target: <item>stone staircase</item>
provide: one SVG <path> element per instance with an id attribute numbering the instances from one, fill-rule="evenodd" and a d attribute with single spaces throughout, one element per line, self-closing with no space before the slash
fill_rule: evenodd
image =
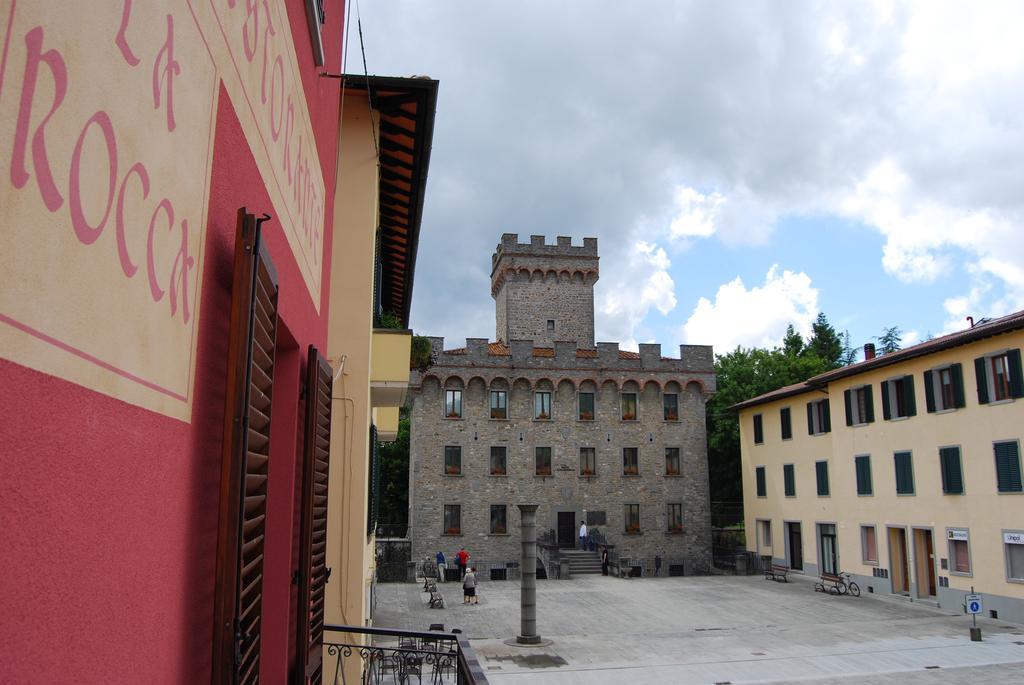
<path id="1" fill-rule="evenodd" d="M 595 551 L 591 551 L 561 549 L 560 552 L 561 557 L 568 560 L 571 575 L 594 574 L 601 574 L 601 562 L 599 553 Z"/>

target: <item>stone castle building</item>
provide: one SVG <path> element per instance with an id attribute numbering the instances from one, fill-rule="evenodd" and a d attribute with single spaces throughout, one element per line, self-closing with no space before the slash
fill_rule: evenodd
<path id="1" fill-rule="evenodd" d="M 415 373 L 411 384 L 410 527 L 414 560 L 444 551 L 447 557 L 464 545 L 486 578 L 490 569 L 520 558 L 517 504 L 539 504 L 537 525 L 562 547 L 573 547 L 581 520 L 605 535 L 619 555 L 653 567 L 657 556 L 675 572 L 702 573 L 710 568 L 710 528 L 705 403 L 715 387 L 711 346 L 682 345 L 678 357 L 663 357 L 659 344 L 640 344 L 638 353 L 620 350 L 617 343 L 594 343 L 594 285 L 599 277 L 597 239 L 585 238 L 581 248 L 563 236 L 550 246 L 541 235 L 522 245 L 515 234 L 504 234 L 492 258 L 491 292 L 496 302 L 496 343 L 484 338 L 468 338 L 465 347 L 445 350 L 443 338 L 431 338 L 435 358 L 425 372 Z"/>

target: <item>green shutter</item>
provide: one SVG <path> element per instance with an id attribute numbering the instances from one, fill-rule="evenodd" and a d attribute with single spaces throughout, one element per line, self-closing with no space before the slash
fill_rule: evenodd
<path id="1" fill-rule="evenodd" d="M 807 405 L 807 415 L 808 435 L 814 435 L 813 424 L 813 403 L 808 401 Z"/>
<path id="2" fill-rule="evenodd" d="M 897 494 L 913 494 L 914 490 L 913 479 L 912 460 L 912 456 L 910 452 L 898 452 L 894 454 L 896 479 L 896 486 Z"/>
<path id="3" fill-rule="evenodd" d="M 924 372 L 924 384 L 926 399 L 926 409 L 928 413 L 933 413 L 936 411 L 933 372 L 929 370 Z"/>
<path id="4" fill-rule="evenodd" d="M 906 403 L 906 407 L 907 416 L 911 417 L 916 415 L 916 399 L 915 394 L 914 379 L 912 375 L 908 375 L 903 378 Z"/>
<path id="5" fill-rule="evenodd" d="M 954 407 L 961 408 L 965 407 L 965 397 L 963 377 L 962 366 L 960 363 L 954 363 L 951 367 L 954 397 Z"/>
<path id="6" fill-rule="evenodd" d="M 818 496 L 829 496 L 829 491 L 828 474 L 827 461 L 818 461 L 816 465 L 817 491 Z"/>
<path id="7" fill-rule="evenodd" d="M 987 385 L 987 378 L 985 365 L 986 357 L 979 357 L 974 360 L 977 385 L 978 404 L 987 404 L 989 401 Z"/>
<path id="8" fill-rule="evenodd" d="M 871 385 L 864 385 L 866 413 L 865 423 L 872 423 L 875 419 L 873 401 L 873 393 Z"/>
<path id="9" fill-rule="evenodd" d="M 960 452 L 958 447 L 948 447 L 940 449 L 940 454 L 942 481 L 943 492 L 946 494 L 963 494 L 963 481 L 960 457 Z"/>
<path id="10" fill-rule="evenodd" d="M 870 456 L 859 456 L 855 458 L 856 471 L 857 491 L 857 495 L 869 495 L 873 494 L 872 489 L 870 465 Z"/>
<path id="11" fill-rule="evenodd" d="M 830 406 L 829 399 L 822 400 L 822 408 L 823 428 L 823 432 L 827 433 L 831 431 Z"/>
<path id="12" fill-rule="evenodd" d="M 844 398 L 846 421 L 847 426 L 853 426 L 852 399 L 852 391 L 848 389 L 844 391 Z"/>
<path id="13" fill-rule="evenodd" d="M 1024 373 L 1022 373 L 1022 368 L 1021 353 L 1020 349 L 1012 349 L 1007 354 L 1009 365 L 1009 379 L 1010 393 L 1011 397 L 1018 398 L 1024 396 Z"/>
<path id="14" fill-rule="evenodd" d="M 784 466 L 784 480 L 785 496 L 790 497 L 795 496 L 795 478 L 794 465 L 788 464 Z"/>
<path id="15" fill-rule="evenodd" d="M 761 413 L 753 416 L 754 442 L 755 444 L 759 444 L 763 443 L 763 419 Z"/>
<path id="16" fill-rule="evenodd" d="M 783 440 L 792 439 L 791 413 L 789 407 L 784 407 L 780 411 L 781 436 Z"/>
<path id="17" fill-rule="evenodd" d="M 996 443 L 994 447 L 997 474 L 998 492 L 1022 492 L 1021 468 L 1018 445 L 1016 441 Z"/>
<path id="18" fill-rule="evenodd" d="M 881 393 L 883 408 L 883 420 L 891 420 L 891 413 L 889 397 L 889 387 L 890 383 L 884 380 L 881 384 Z"/>
<path id="19" fill-rule="evenodd" d="M 766 497 L 765 467 L 760 466 L 756 468 L 756 491 L 758 497 Z"/>

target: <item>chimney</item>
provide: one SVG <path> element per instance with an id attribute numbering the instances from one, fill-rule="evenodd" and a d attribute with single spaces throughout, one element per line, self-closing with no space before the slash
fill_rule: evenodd
<path id="1" fill-rule="evenodd" d="M 875 358 L 875 345 L 872 343 L 868 343 L 864 345 L 864 353 L 865 361 L 870 360 Z"/>

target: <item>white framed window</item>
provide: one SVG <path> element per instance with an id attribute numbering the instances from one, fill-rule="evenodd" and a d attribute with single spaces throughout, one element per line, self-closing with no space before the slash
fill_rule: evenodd
<path id="1" fill-rule="evenodd" d="M 1024 583 L 1024 530 L 1002 530 L 1004 552 L 1006 561 L 1006 566 L 1007 580 L 1011 582 L 1017 582 Z"/>
<path id="2" fill-rule="evenodd" d="M 534 420 L 550 420 L 552 416 L 551 409 L 551 392 L 545 391 L 534 393 Z"/>
<path id="3" fill-rule="evenodd" d="M 936 412 L 951 411 L 965 406 L 965 401 L 962 366 L 958 362 L 950 365 L 936 368 L 924 372 L 924 381 L 927 409 L 929 413 Z"/>
<path id="4" fill-rule="evenodd" d="M 878 561 L 876 526 L 872 525 L 861 525 L 862 559 L 865 564 L 877 565 Z"/>
<path id="5" fill-rule="evenodd" d="M 972 575 L 969 542 L 969 531 L 964 528 L 947 528 L 946 533 L 948 546 L 949 564 L 949 574 L 954 575 Z"/>
<path id="6" fill-rule="evenodd" d="M 445 389 L 445 417 L 452 419 L 462 418 L 462 391 L 457 389 Z"/>
<path id="7" fill-rule="evenodd" d="M 975 370 L 977 385 L 978 400 L 980 404 L 1005 401 L 1024 396 L 1024 375 L 1022 371 L 1021 352 L 1019 348 L 996 352 L 975 359 Z"/>
<path id="8" fill-rule="evenodd" d="M 874 409 L 872 388 L 870 384 L 844 390 L 844 401 L 846 413 L 846 425 L 851 426 L 865 425 L 874 421 Z"/>
<path id="9" fill-rule="evenodd" d="M 907 375 L 884 381 L 881 385 L 881 389 L 883 408 L 883 419 L 890 420 L 908 418 L 916 415 L 916 404 L 914 384 L 914 379 L 912 375 Z"/>
<path id="10" fill-rule="evenodd" d="M 830 416 L 830 407 L 828 398 L 807 403 L 808 435 L 819 435 L 827 433 L 831 431 Z"/>

